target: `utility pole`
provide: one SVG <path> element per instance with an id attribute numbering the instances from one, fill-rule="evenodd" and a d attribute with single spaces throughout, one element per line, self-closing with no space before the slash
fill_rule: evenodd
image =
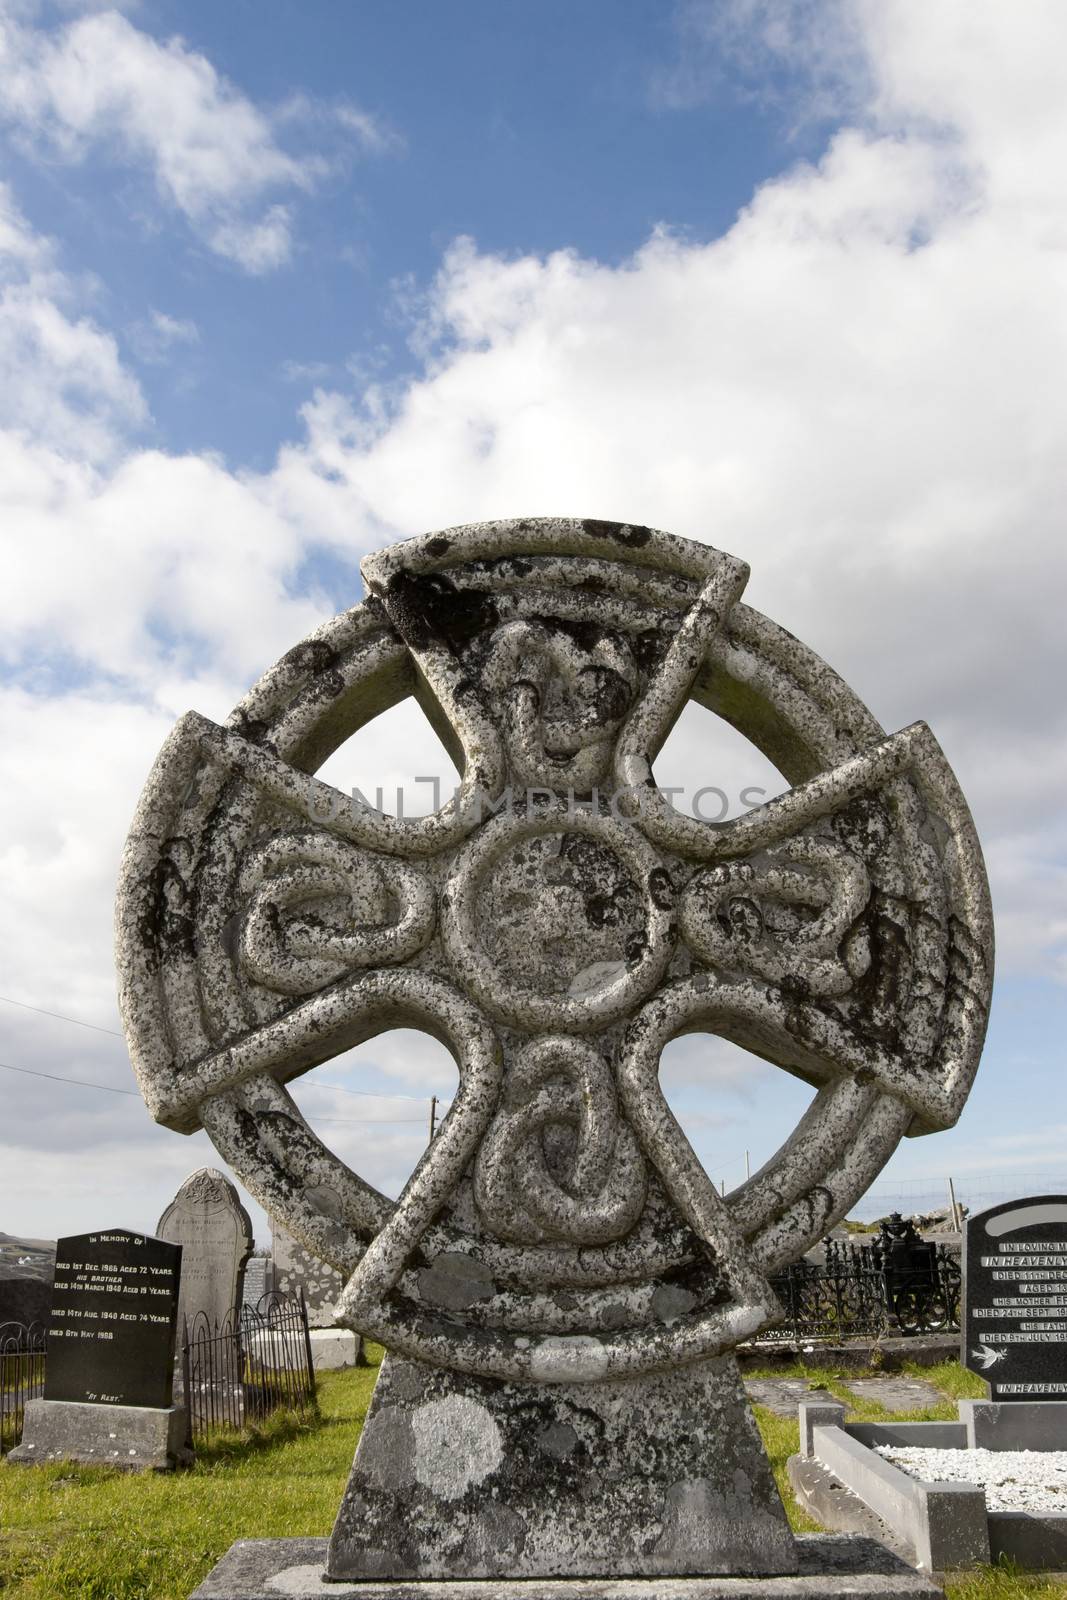
<path id="1" fill-rule="evenodd" d="M 751 1179 L 750 1156 L 750 1152 L 746 1148 L 745 1153 L 745 1160 L 746 1180 Z"/>
<path id="2" fill-rule="evenodd" d="M 435 1136 L 436 1130 L 436 1113 L 438 1101 L 437 1096 L 431 1096 L 430 1106 L 429 1138 L 431 1142 Z"/>
<path id="3" fill-rule="evenodd" d="M 955 1231 L 962 1232 L 962 1218 L 959 1206 L 955 1196 L 953 1180 L 950 1176 L 947 1180 L 950 1209 L 950 1214 Z"/>

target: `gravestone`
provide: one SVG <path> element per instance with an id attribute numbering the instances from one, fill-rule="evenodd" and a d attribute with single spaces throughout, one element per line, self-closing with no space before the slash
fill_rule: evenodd
<path id="1" fill-rule="evenodd" d="M 231 1327 L 241 1302 L 246 1263 L 254 1246 L 251 1222 L 235 1187 L 220 1171 L 202 1167 L 187 1177 L 160 1218 L 157 1235 L 182 1247 L 181 1281 L 178 1308 L 179 1338 L 186 1327 L 192 1335 L 199 1321 L 206 1331 Z"/>
<path id="2" fill-rule="evenodd" d="M 282 1225 L 272 1221 L 272 1258 L 274 1287 L 280 1293 L 293 1296 L 303 1293 L 307 1310 L 309 1327 L 313 1329 L 328 1328 L 336 1326 L 336 1307 L 345 1283 L 341 1273 L 310 1251 Z"/>
<path id="3" fill-rule="evenodd" d="M 192 712 L 175 727 L 150 776 L 124 853 L 116 934 L 124 1021 L 141 1089 L 155 1118 L 180 1132 L 205 1127 L 222 1155 L 273 1217 L 344 1277 L 339 1319 L 388 1348 L 329 1548 L 314 1546 L 331 1579 L 416 1584 L 428 1579 L 568 1580 L 698 1576 L 723 1595 L 736 1574 L 756 1596 L 765 1578 L 820 1566 L 819 1594 L 842 1593 L 854 1551 L 793 1540 L 741 1384 L 732 1348 L 782 1316 L 769 1279 L 846 1217 L 903 1137 L 956 1121 L 981 1054 L 992 974 L 991 920 L 982 858 L 963 796 L 931 732 L 920 723 L 889 736 L 843 682 L 796 638 L 739 602 L 748 568 L 721 552 L 642 527 L 573 518 L 481 524 L 409 541 L 363 561 L 368 598 L 288 653 L 220 726 Z M 288 1080 L 392 1027 L 421 1027 L 452 1050 L 460 1081 L 448 1115 L 396 1203 L 375 1190 L 325 1148 L 287 1093 Z M 796 1134 L 732 1195 L 720 1196 L 668 1108 L 657 1082 L 661 1049 L 679 1032 L 723 1035 L 810 1084 L 817 1093 Z M 464 774 L 455 795 L 426 819 L 376 813 L 311 775 L 362 724 L 408 695 L 416 695 Z M 776 762 L 793 789 L 721 826 L 687 815 L 655 786 L 652 763 L 688 698 L 726 718 Z M 307 1540 L 241 1549 L 243 1594 L 320 1592 Z M 202 1593 L 228 1593 L 223 1571 Z"/>
<path id="4" fill-rule="evenodd" d="M 264 1297 L 272 1291 L 273 1285 L 272 1260 L 267 1256 L 258 1254 L 251 1256 L 246 1264 L 242 1292 L 242 1299 L 244 1304 L 254 1309 L 258 1308 Z"/>
<path id="5" fill-rule="evenodd" d="M 184 1417 L 172 1402 L 181 1247 L 158 1239 L 115 1228 L 57 1240 L 53 1296 L 48 1333 L 43 1399 L 28 1403 L 22 1442 L 10 1459 L 27 1462 L 69 1459 L 138 1467 L 172 1467 L 185 1440 Z"/>
<path id="6" fill-rule="evenodd" d="M 966 1219 L 965 1227 L 961 1346 L 961 1363 L 987 1381 L 992 1401 L 1000 1403 L 1067 1401 L 1067 1194 L 1012 1199 Z M 1063 1410 L 1064 1447 L 1067 1447 L 1067 1409 Z"/>

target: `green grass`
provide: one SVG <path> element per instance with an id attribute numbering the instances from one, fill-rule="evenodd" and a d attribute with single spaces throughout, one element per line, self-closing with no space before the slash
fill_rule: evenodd
<path id="1" fill-rule="evenodd" d="M 1042 1600 L 1046 1596 L 1064 1600 L 1067 1588 L 1054 1579 L 1022 1572 L 1011 1563 L 949 1578 L 945 1585 L 947 1600 Z M 796 1421 L 783 1418 L 756 1404 L 754 1411 L 791 1527 L 797 1532 L 819 1531 L 820 1526 L 796 1502 L 786 1472 L 787 1459 L 799 1451 L 799 1429 Z M 860 1407 L 866 1420 L 883 1420 L 889 1415 L 881 1407 Z M 792 1367 L 768 1375 L 796 1377 L 804 1375 Z M 933 1414 L 925 1412 L 908 1416 L 938 1420 Z M 915 1375 L 927 1375 L 936 1369 L 915 1369 Z M 949 1415 L 955 1417 L 954 1407 L 949 1407 Z"/>
<path id="2" fill-rule="evenodd" d="M 208 1447 L 199 1449 L 193 1469 L 171 1474 L 118 1474 L 112 1469 L 67 1465 L 27 1468 L 5 1463 L 0 1467 L 0 1592 L 5 1600 L 184 1600 L 235 1539 L 330 1533 L 380 1363 L 381 1350 L 370 1344 L 371 1367 L 319 1375 L 319 1417 L 279 1412 L 246 1436 L 217 1436 Z"/>
<path id="3" fill-rule="evenodd" d="M 951 1577 L 944 1586 L 948 1600 L 1044 1600 L 1045 1596 L 1065 1600 L 1067 1585 L 1053 1577 L 1023 1573 L 1012 1562 Z M 881 1421 L 904 1417 L 904 1413 L 894 1413 L 871 1400 L 852 1395 L 847 1379 L 877 1375 L 869 1369 L 848 1372 L 799 1364 L 745 1368 L 745 1378 L 806 1378 L 814 1385 L 827 1389 L 848 1406 L 848 1421 Z M 753 1408 L 791 1525 L 796 1532 L 816 1531 L 818 1526 L 795 1501 L 785 1470 L 785 1461 L 799 1450 L 799 1431 L 797 1421 L 782 1418 L 758 1404 Z M 956 1402 L 962 1398 L 987 1398 L 986 1385 L 954 1360 L 927 1367 L 912 1362 L 902 1363 L 902 1374 L 927 1380 L 947 1396 L 942 1404 L 906 1414 L 908 1420 L 956 1420 Z"/>
<path id="4" fill-rule="evenodd" d="M 3 1600 L 184 1600 L 235 1539 L 330 1533 L 382 1355 L 378 1347 L 369 1345 L 370 1367 L 319 1376 L 319 1417 L 279 1413 L 245 1436 L 221 1435 L 200 1450 L 190 1471 L 161 1475 L 121 1475 L 109 1468 L 0 1466 L 0 1595 Z M 955 1577 L 946 1587 L 950 1600 L 1065 1600 L 1065 1588 L 1053 1580 L 1003 1567 Z M 786 1475 L 786 1462 L 799 1446 L 797 1424 L 756 1406 L 756 1416 L 792 1526 L 802 1532 L 818 1528 L 794 1501 Z M 935 1368 L 905 1367 L 910 1374 L 928 1378 L 946 1394 L 945 1403 L 919 1416 L 954 1417 L 954 1399 L 984 1393 L 983 1385 L 952 1362 Z M 884 1419 L 890 1413 L 870 1402 L 853 1405 L 843 1374 L 798 1365 L 751 1371 L 745 1375 L 806 1377 L 843 1398 L 857 1418 Z"/>

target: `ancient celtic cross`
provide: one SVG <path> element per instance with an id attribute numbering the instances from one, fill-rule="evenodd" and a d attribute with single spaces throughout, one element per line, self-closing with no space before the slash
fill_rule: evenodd
<path id="1" fill-rule="evenodd" d="M 173 731 L 151 772 L 126 849 L 117 915 L 123 1015 L 142 1092 L 155 1118 L 182 1132 L 202 1127 L 263 1207 L 346 1277 L 341 1316 L 391 1351 L 333 1545 L 332 1572 L 380 1577 L 789 1569 L 785 1524 L 761 1503 L 749 1544 L 713 1531 L 727 1488 L 698 1458 L 675 1459 L 678 1406 L 711 1406 L 711 1435 L 748 1440 L 729 1350 L 780 1315 L 769 1276 L 820 1238 L 862 1195 L 903 1136 L 950 1126 L 959 1116 L 981 1051 L 992 976 L 991 916 L 981 855 L 966 805 L 938 744 L 923 723 L 888 736 L 844 682 L 793 636 L 740 602 L 748 569 L 720 551 L 639 526 L 544 519 L 475 525 L 405 542 L 363 561 L 368 598 L 289 651 L 220 726 L 190 712 Z M 440 1130 L 395 1204 L 350 1171 L 318 1138 L 285 1089 L 291 1078 L 393 1027 L 422 1028 L 447 1044 L 459 1068 L 458 1092 Z M 758 1173 L 724 1198 L 707 1176 L 658 1087 L 660 1052 L 676 1034 L 702 1030 L 731 1040 L 811 1084 L 818 1093 L 793 1135 Z M 367 810 L 312 774 L 362 724 L 408 695 L 415 695 L 462 773 L 457 795 L 430 817 L 404 820 Z M 718 826 L 682 814 L 654 784 L 655 757 L 688 698 L 719 714 L 756 744 L 794 786 L 782 796 Z M 616 1461 L 634 1529 L 611 1543 L 597 1531 L 593 1463 Z M 579 1531 L 522 1476 L 535 1459 L 564 1475 L 589 1516 Z M 640 1433 L 652 1454 L 632 1485 L 625 1468 Z M 762 1473 L 747 1443 L 737 1445 L 751 1485 Z M 440 1530 L 445 1504 L 455 1511 L 456 1537 Z"/>

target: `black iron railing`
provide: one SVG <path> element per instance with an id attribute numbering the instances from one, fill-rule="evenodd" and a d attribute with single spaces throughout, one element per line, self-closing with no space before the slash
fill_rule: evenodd
<path id="1" fill-rule="evenodd" d="M 302 1292 L 296 1297 L 270 1292 L 254 1305 L 244 1305 L 221 1323 L 209 1321 L 203 1312 L 184 1329 L 180 1368 L 182 1400 L 188 1410 L 192 1442 L 206 1439 L 219 1430 L 238 1429 L 280 1408 L 313 1409 L 316 1403 L 314 1374 L 306 1306 Z"/>
<path id="2" fill-rule="evenodd" d="M 882 1224 L 878 1234 L 862 1243 L 827 1238 L 822 1261 L 803 1260 L 772 1276 L 771 1282 L 787 1313 L 781 1322 L 758 1337 L 765 1342 L 789 1338 L 846 1338 L 950 1332 L 959 1329 L 960 1261 L 958 1251 L 946 1244 L 922 1239 L 911 1223 L 895 1216 Z"/>
<path id="3" fill-rule="evenodd" d="M 25 1406 L 28 1401 L 41 1395 L 44 1387 L 46 1330 L 42 1324 L 7 1322 L 0 1325 L 0 1454 L 8 1451 L 21 1441 Z"/>

